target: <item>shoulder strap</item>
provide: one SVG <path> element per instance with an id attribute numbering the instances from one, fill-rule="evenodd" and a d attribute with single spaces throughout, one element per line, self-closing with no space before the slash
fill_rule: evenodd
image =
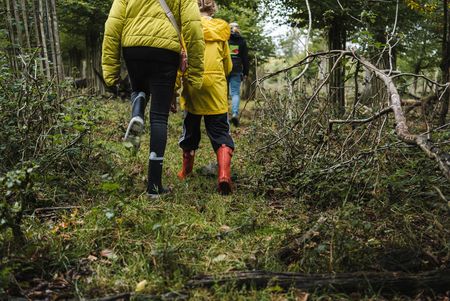
<path id="1" fill-rule="evenodd" d="M 179 27 L 173 14 L 166 2 L 165 0 L 159 0 L 160 4 L 165 12 L 168 18 L 172 24 L 176 31 L 181 45 L 183 45 L 182 40 L 181 32 Z"/>

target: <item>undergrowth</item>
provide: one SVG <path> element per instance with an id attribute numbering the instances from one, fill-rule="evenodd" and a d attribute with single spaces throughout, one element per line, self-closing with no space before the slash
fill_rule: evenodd
<path id="1" fill-rule="evenodd" d="M 449 187 L 430 160 L 415 149 L 400 145 L 375 152 L 343 167 L 339 166 L 330 170 L 330 160 L 325 157 L 307 166 L 300 164 L 303 149 L 297 144 L 287 152 L 282 143 L 265 150 L 267 143 L 276 139 L 269 134 L 276 128 L 268 115 L 255 119 L 261 107 L 251 104 L 244 114 L 241 127 L 232 129 L 237 147 L 233 158 L 236 192 L 225 198 L 216 193 L 216 178 L 202 175 L 198 168 L 216 160 L 205 134 L 196 157 L 196 172 L 185 182 L 179 182 L 176 175 L 181 163 L 181 151 L 177 145 L 182 119 L 181 113 L 170 116 L 169 139 L 164 165 L 164 183 L 172 187 L 173 193 L 156 200 L 149 200 L 144 193 L 148 152 L 148 132 L 137 155 L 121 141 L 129 115 L 128 103 L 104 99 L 74 98 L 57 108 L 47 107 L 54 120 L 42 128 L 47 135 L 39 154 L 2 167 L 1 178 L 19 168 L 32 166 L 30 173 L 33 183 L 25 192 L 16 190 L 14 196 L 32 194 L 32 201 L 21 199 L 22 218 L 20 228 L 25 244 L 17 245 L 9 229 L 1 232 L 0 293 L 37 299 L 54 298 L 90 298 L 135 291 L 138 284 L 140 293 L 156 295 L 176 292 L 191 300 L 304 300 L 306 294 L 293 289 L 287 292 L 276 286 L 261 290 L 228 286 L 207 290 L 198 289 L 186 292 L 185 285 L 191 277 L 207 274 L 216 275 L 238 270 L 264 270 L 278 272 L 332 273 L 360 271 L 394 271 L 417 272 L 449 266 L 450 253 L 448 205 L 438 194 L 449 195 Z M 310 292 L 308 300 L 385 300 L 380 294 L 369 289 L 351 296 L 324 291 Z M 19 149 L 30 147 L 42 136 L 38 134 L 23 141 Z M 405 300 L 409 298 L 390 296 L 390 300 Z M 390 135 L 387 143 L 396 143 L 395 137 Z M 11 124 L 9 135 L 14 135 L 15 124 Z M 7 200 L 7 191 L 2 190 L 2 200 Z M 295 243 L 308 232 L 308 238 Z M 72 145 L 81 133 L 86 133 Z"/>

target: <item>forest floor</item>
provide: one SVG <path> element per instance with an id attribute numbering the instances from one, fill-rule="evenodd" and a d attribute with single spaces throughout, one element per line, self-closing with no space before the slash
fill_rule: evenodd
<path id="1" fill-rule="evenodd" d="M 84 174 L 73 174 L 73 182 L 84 189 L 67 194 L 64 187 L 55 186 L 54 199 L 63 198 L 60 208 L 45 208 L 35 211 L 26 218 L 24 228 L 33 248 L 27 254 L 29 261 L 16 276 L 18 291 L 26 294 L 30 298 L 44 298 L 42 296 L 92 298 L 137 291 L 146 295 L 184 294 L 187 281 L 198 275 L 214 275 L 239 270 L 262 270 L 278 272 L 333 273 L 367 270 L 381 271 L 399 268 L 409 271 L 428 270 L 448 265 L 450 258 L 448 206 L 443 200 L 440 204 L 421 203 L 408 199 L 388 204 L 381 199 L 365 204 L 347 203 L 336 206 L 315 206 L 294 198 L 263 194 L 253 184 L 259 173 L 259 166 L 252 161 L 252 155 L 256 150 L 248 128 L 259 121 L 252 119 L 248 109 L 244 114 L 241 127 L 231 129 L 236 142 L 236 150 L 233 161 L 236 189 L 231 196 L 221 196 L 216 191 L 216 178 L 202 175 L 199 168 L 215 161 L 215 155 L 205 133 L 196 156 L 194 175 L 182 183 L 175 177 L 181 165 L 181 151 L 177 144 L 182 123 L 182 113 L 170 115 L 169 136 L 164 164 L 164 184 L 173 188 L 173 193 L 158 199 L 148 199 L 145 192 L 148 151 L 148 132 L 144 137 L 140 151 L 136 154 L 122 140 L 129 114 L 128 102 L 108 101 L 98 107 L 99 122 L 93 134 L 94 153 L 90 155 L 90 168 Z M 277 286 L 259 290 L 226 286 L 212 290 L 196 289 L 189 292 L 186 298 L 192 300 L 383 300 L 379 293 L 368 288 L 366 292 L 350 296 L 323 292 L 308 295 L 297 290 L 284 291 Z M 309 232 L 311 237 L 300 245 L 301 253 L 284 248 L 295 238 Z M 30 274 L 36 279 L 24 281 Z"/>

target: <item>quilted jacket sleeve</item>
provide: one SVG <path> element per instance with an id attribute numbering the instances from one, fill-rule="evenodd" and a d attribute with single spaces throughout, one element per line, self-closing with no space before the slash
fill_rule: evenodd
<path id="1" fill-rule="evenodd" d="M 188 56 L 188 70 L 187 79 L 190 85 L 200 90 L 203 82 L 204 62 L 204 55 L 205 45 L 201 23 L 200 14 L 197 2 L 197 0 L 182 0 L 181 10 L 180 15 L 182 27 L 182 34 L 186 45 Z"/>
<path id="2" fill-rule="evenodd" d="M 107 20 L 105 26 L 104 38 L 102 48 L 102 63 L 103 75 L 106 85 L 111 86 L 115 84 L 119 76 L 121 63 L 120 62 L 121 41 L 122 31 L 125 23 L 126 1 L 124 0 L 114 0 Z"/>

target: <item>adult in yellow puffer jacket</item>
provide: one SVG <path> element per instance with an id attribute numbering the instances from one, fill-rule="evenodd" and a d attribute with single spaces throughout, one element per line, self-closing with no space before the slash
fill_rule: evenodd
<path id="1" fill-rule="evenodd" d="M 219 175 L 218 176 L 219 192 L 228 195 L 231 191 L 231 159 L 234 148 L 234 143 L 230 133 L 230 126 L 228 120 L 227 77 L 232 68 L 232 64 L 228 42 L 230 35 L 229 24 L 223 20 L 211 18 L 217 8 L 214 0 L 197 0 L 202 16 L 202 22 L 204 37 L 206 45 L 205 52 L 205 68 L 202 87 L 198 88 L 188 84 L 183 87 L 182 97 L 186 113 L 183 126 L 183 132 L 180 142 L 180 146 L 183 150 L 183 166 L 178 175 L 179 179 L 184 179 L 192 172 L 195 153 L 199 146 L 200 138 L 200 124 L 203 116 L 205 120 L 205 126 L 213 148 L 217 155 Z"/>
<path id="2" fill-rule="evenodd" d="M 150 149 L 147 192 L 150 197 L 155 197 L 168 191 L 162 185 L 161 177 L 163 160 L 167 141 L 167 130 L 168 116 L 174 93 L 175 82 L 180 61 L 181 42 L 176 29 L 169 19 L 159 0 L 114 0 L 105 28 L 102 57 L 103 76 L 107 85 L 114 85 L 119 78 L 121 50 L 127 67 L 132 89 L 132 116 L 124 139 L 132 142 L 137 149 L 140 144 L 140 135 L 144 128 L 144 117 L 146 104 L 151 94 L 150 121 Z M 205 46 L 198 7 L 196 0 L 165 0 L 177 23 L 186 48 L 189 60 L 187 73 L 185 77 L 192 87 L 201 88 L 203 75 L 203 58 Z"/>

